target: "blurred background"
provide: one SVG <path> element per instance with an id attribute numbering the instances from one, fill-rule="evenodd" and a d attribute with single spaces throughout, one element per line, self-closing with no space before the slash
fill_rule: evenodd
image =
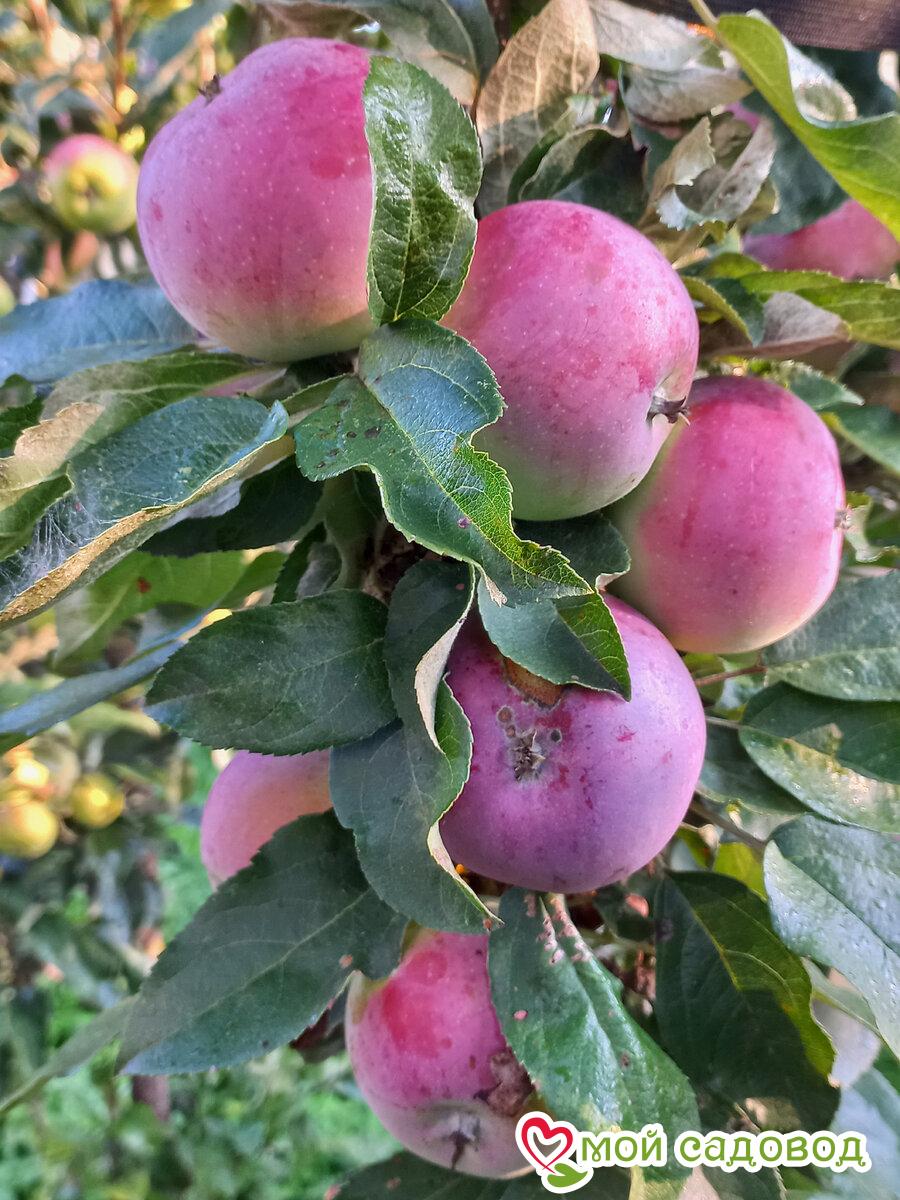
<path id="1" fill-rule="evenodd" d="M 161 950 L 210 893 L 198 851 L 200 807 L 222 760 L 163 731 L 140 710 L 140 688 L 12 749 L 0 742 L 0 1096 L 18 1086 L 93 1015 L 134 989 Z M 63 294 L 83 280 L 141 271 L 142 262 L 133 223 L 135 164 L 155 130 L 253 45 L 279 34 L 278 22 L 260 8 L 211 0 L 114 2 L 21 0 L 0 10 L 0 316 L 18 303 Z M 0 1118 L 0 1200 L 140 1200 L 162 1197 L 322 1200 L 334 1182 L 356 1166 L 385 1156 L 395 1147 L 358 1097 L 344 1055 L 328 1056 L 327 1029 L 307 1035 L 305 1048 L 288 1048 L 241 1068 L 167 1080 L 115 1078 L 111 1051 Z M 69 676 L 122 662 L 136 646 L 139 611 L 122 611 L 120 582 L 100 595 L 72 597 L 62 627 L 50 613 L 0 636 L 0 712 Z M 153 579 L 153 597 L 167 596 L 152 618 L 181 626 L 241 603 L 271 581 L 284 556 L 274 552 L 215 555 L 222 565 L 202 578 Z"/>

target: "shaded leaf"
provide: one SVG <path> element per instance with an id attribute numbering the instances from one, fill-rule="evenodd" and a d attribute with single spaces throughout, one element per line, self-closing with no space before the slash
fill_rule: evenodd
<path id="1" fill-rule="evenodd" d="M 785 820 L 800 814 L 803 810 L 795 799 L 772 781 L 757 767 L 741 745 L 737 731 L 710 722 L 707 727 L 707 741 L 705 758 L 697 788 L 699 794 L 714 803 L 746 809 Z"/>
<path id="2" fill-rule="evenodd" d="M 157 671 L 177 649 L 177 642 L 163 646 L 118 668 L 94 672 L 62 682 L 29 698 L 18 706 L 6 709 L 0 716 L 0 753 L 78 714 L 96 704 L 133 686 Z"/>
<path id="3" fill-rule="evenodd" d="M 53 1079 L 68 1075 L 87 1063 L 100 1051 L 121 1037 L 134 1000 L 129 998 L 107 1009 L 77 1031 L 39 1067 L 32 1077 L 0 1100 L 0 1117 L 4 1116 L 15 1106 L 33 1097 L 49 1082 Z"/>
<path id="4" fill-rule="evenodd" d="M 826 1129 L 837 1105 L 837 1093 L 827 1081 L 834 1050 L 810 1012 L 811 986 L 802 963 L 773 933 L 764 902 L 735 880 L 720 875 L 687 873 L 665 879 L 656 896 L 657 944 L 656 1013 L 664 1045 L 695 1083 L 741 1108 L 751 1098 L 765 1106 L 766 1127 L 776 1129 Z"/>
<path id="5" fill-rule="evenodd" d="M 592 20 L 587 0 L 551 0 L 511 37 L 486 80 L 478 102 L 476 120 L 484 155 L 485 171 L 479 206 L 485 214 L 505 204 L 512 175 L 531 149 L 562 115 L 571 96 L 584 90 L 598 71 L 599 59 Z"/>
<path id="6" fill-rule="evenodd" d="M 397 962 L 405 922 L 375 898 L 358 868 L 351 835 L 340 828 L 332 813 L 302 817 L 281 829 L 257 854 L 251 864 L 224 882 L 162 954 L 131 1008 L 120 1051 L 120 1061 L 130 1073 L 167 1074 L 237 1064 L 291 1040 L 320 1017 L 357 967 L 375 979 L 389 973 Z"/>
<path id="7" fill-rule="evenodd" d="M 283 455 L 275 444 L 287 428 L 287 415 L 279 403 L 269 410 L 253 400 L 234 398 L 189 398 L 150 413 L 80 453 L 69 465 L 72 489 L 49 509 L 34 528 L 30 543 L 0 566 L 0 603 L 5 609 L 3 621 L 19 620 L 57 600 L 79 582 L 86 583 L 102 569 L 145 540 L 154 529 L 180 509 L 217 489 L 241 472 Z"/>
<path id="8" fill-rule="evenodd" d="M 394 701 L 401 720 L 368 739 L 332 752 L 329 789 L 339 820 L 353 830 L 363 870 L 379 897 L 423 925 L 462 932 L 481 932 L 489 912 L 455 870 L 439 836 L 438 821 L 459 794 L 468 778 L 472 741 L 467 719 L 442 678 L 449 648 L 470 607 L 473 593 L 471 571 L 458 563 L 421 561 L 409 570 L 396 586 L 389 611 L 385 650 Z"/>
<path id="9" fill-rule="evenodd" d="M 395 718 L 383 656 L 386 610 L 380 602 L 357 591 L 337 590 L 299 601 L 243 610 L 202 630 L 175 656 L 155 682 L 148 699 L 152 716 L 183 734 L 211 747 L 232 747 L 272 754 L 296 754 L 346 743 L 369 736 Z"/>

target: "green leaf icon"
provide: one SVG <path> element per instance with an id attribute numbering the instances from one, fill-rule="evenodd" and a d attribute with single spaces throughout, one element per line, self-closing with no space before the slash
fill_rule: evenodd
<path id="1" fill-rule="evenodd" d="M 552 1173 L 544 1177 L 544 1186 L 550 1189 L 561 1189 L 588 1179 L 590 1172 L 578 1170 L 573 1164 L 567 1161 L 561 1161 L 555 1165 Z"/>

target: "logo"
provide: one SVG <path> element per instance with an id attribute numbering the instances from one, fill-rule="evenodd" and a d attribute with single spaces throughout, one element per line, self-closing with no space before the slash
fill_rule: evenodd
<path id="1" fill-rule="evenodd" d="M 593 1177 L 593 1169 L 589 1166 L 579 1168 L 571 1159 L 575 1152 L 578 1132 L 568 1121 L 552 1121 L 544 1114 L 532 1112 L 524 1115 L 518 1122 L 515 1136 L 521 1152 L 534 1166 L 546 1190 L 560 1194 L 576 1191 L 585 1185 Z"/>

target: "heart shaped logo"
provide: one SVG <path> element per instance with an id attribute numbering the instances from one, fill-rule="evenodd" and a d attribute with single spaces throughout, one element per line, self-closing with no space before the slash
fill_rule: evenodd
<path id="1" fill-rule="evenodd" d="M 573 1150 L 575 1140 L 575 1129 L 566 1122 L 551 1123 L 546 1117 L 538 1113 L 530 1113 L 522 1117 L 517 1126 L 516 1137 L 521 1151 L 541 1170 L 547 1171 L 559 1160 Z M 545 1153 L 535 1144 L 538 1138 L 549 1150 Z"/>

